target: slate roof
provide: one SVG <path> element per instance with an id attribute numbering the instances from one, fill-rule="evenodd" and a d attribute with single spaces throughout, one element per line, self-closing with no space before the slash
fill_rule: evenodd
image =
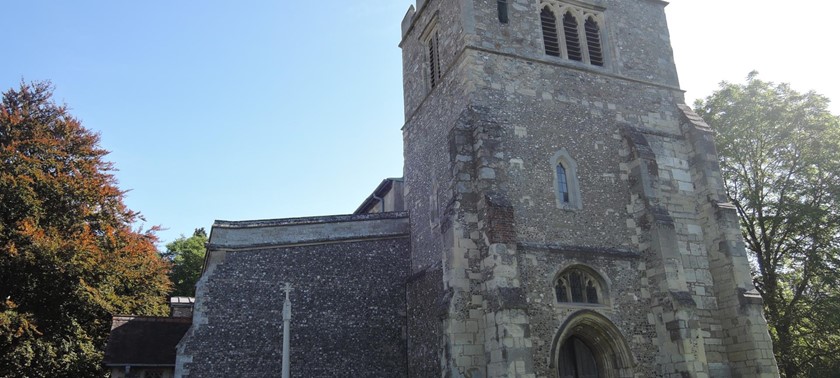
<path id="1" fill-rule="evenodd" d="M 104 364 L 108 366 L 144 365 L 149 366 L 174 366 L 176 358 L 176 346 L 191 325 L 191 318 L 153 317 L 113 316 L 112 327 L 105 351 Z"/>

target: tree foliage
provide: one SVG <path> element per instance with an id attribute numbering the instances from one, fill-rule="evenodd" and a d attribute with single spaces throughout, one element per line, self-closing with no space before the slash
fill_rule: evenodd
<path id="1" fill-rule="evenodd" d="M 719 89 L 703 101 L 696 102 L 697 111 L 716 131 L 722 172 L 729 200 L 737 207 L 747 248 L 750 253 L 756 287 L 763 297 L 777 360 L 784 375 L 788 377 L 811 376 L 830 376 L 840 370 L 840 271 L 840 155 L 840 119 L 828 111 L 828 99 L 813 92 L 797 93 L 788 85 L 761 81 L 753 71 L 745 84 L 722 83 Z"/>
<path id="2" fill-rule="evenodd" d="M 19 89 L 5 92 L 0 103 L 0 377 L 83 377 L 102 376 L 102 353 L 109 329 L 111 314 L 166 314 L 166 294 L 171 286 L 166 275 L 168 264 L 156 253 L 154 230 L 143 232 L 132 229 L 132 225 L 140 216 L 123 205 L 123 193 L 116 185 L 112 164 L 103 159 L 107 152 L 100 147 L 98 135 L 87 130 L 61 106 L 53 103 L 50 83 L 22 84 Z"/>
<path id="3" fill-rule="evenodd" d="M 163 255 L 172 262 L 172 269 L 170 273 L 170 278 L 174 286 L 171 296 L 183 296 L 190 297 L 194 296 L 195 286 L 200 276 L 204 261 L 205 251 L 205 245 L 208 240 L 206 232 L 203 228 L 199 228 L 194 231 L 192 236 L 188 238 L 182 236 L 174 241 L 166 245 L 166 251 Z"/>

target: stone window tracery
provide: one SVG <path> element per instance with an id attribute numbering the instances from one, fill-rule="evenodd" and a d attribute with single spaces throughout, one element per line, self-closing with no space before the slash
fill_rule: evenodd
<path id="1" fill-rule="evenodd" d="M 602 40 L 603 13 L 562 2 L 557 0 L 540 0 L 540 17 L 543 34 L 544 46 L 546 55 L 559 57 L 598 66 L 604 66 L 604 58 Z"/>
<path id="2" fill-rule="evenodd" d="M 597 275 L 585 269 L 578 267 L 573 267 L 565 271 L 557 277 L 554 287 L 555 291 L 555 296 L 558 303 L 575 303 L 598 304 L 603 304 L 604 300 L 602 284 Z"/>

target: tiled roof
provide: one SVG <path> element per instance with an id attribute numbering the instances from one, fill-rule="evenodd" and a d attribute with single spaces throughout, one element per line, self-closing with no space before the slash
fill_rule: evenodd
<path id="1" fill-rule="evenodd" d="M 114 316 L 112 322 L 112 327 L 105 353 L 104 364 L 110 366 L 141 365 L 168 366 L 174 366 L 176 357 L 176 346 L 191 325 L 191 318 L 150 317 Z"/>

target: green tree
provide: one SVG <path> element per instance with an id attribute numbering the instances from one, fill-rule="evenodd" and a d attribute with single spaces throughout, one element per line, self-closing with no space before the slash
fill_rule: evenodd
<path id="1" fill-rule="evenodd" d="M 798 93 L 788 85 L 761 81 L 753 71 L 745 84 L 722 83 L 718 90 L 695 106 L 697 111 L 716 131 L 723 178 L 730 201 L 737 207 L 747 248 L 750 253 L 755 285 L 763 297 L 777 360 L 785 377 L 814 376 L 825 377 L 840 371 L 840 291 L 838 287 L 840 259 L 840 119 L 828 111 L 829 99 L 812 92 Z"/>
<path id="2" fill-rule="evenodd" d="M 123 193 L 116 185 L 112 164 L 103 159 L 107 152 L 100 147 L 98 135 L 87 130 L 61 106 L 53 103 L 50 83 L 22 84 L 19 89 L 5 92 L 0 103 L 0 377 L 83 377 L 104 376 L 101 361 L 112 314 L 123 313 L 151 315 L 166 315 L 166 295 L 171 285 L 166 274 L 169 264 L 156 253 L 154 230 L 142 232 L 131 227 L 140 216 L 123 205 Z"/>
<path id="3" fill-rule="evenodd" d="M 186 296 L 190 297 L 194 296 L 195 286 L 200 276 L 204 261 L 205 251 L 205 245 L 208 240 L 207 234 L 203 228 L 199 228 L 194 231 L 192 236 L 188 238 L 182 236 L 174 241 L 166 245 L 166 251 L 163 255 L 172 262 L 172 269 L 170 273 L 170 278 L 174 285 L 173 289 L 172 296 Z"/>

